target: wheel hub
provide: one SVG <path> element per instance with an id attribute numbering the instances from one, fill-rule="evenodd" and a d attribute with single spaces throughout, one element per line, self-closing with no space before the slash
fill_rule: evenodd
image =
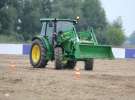
<path id="1" fill-rule="evenodd" d="M 34 63 L 38 63 L 40 59 L 41 54 L 40 49 L 41 48 L 37 45 L 34 45 L 32 48 L 32 59 Z"/>

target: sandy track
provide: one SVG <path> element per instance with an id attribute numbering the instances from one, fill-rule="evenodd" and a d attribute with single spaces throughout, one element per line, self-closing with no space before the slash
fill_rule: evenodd
<path id="1" fill-rule="evenodd" d="M 0 100 L 135 100 L 135 60 L 96 60 L 95 63 L 94 67 L 94 71 L 90 72 L 86 71 L 83 70 L 83 63 L 79 62 L 76 67 L 82 68 L 81 69 L 81 79 L 79 80 L 75 80 L 74 77 L 74 70 L 64 70 L 60 71 L 54 70 L 54 65 L 50 62 L 46 69 L 33 69 L 29 64 L 28 56 L 18 56 L 0 55 Z M 13 63 L 14 61 L 16 65 L 16 69 L 14 70 L 13 71 L 9 64 Z"/>

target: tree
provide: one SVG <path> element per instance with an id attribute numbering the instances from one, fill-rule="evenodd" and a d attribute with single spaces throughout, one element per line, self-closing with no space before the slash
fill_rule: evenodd
<path id="1" fill-rule="evenodd" d="M 5 15 L 5 14 L 2 8 L 3 8 L 7 1 L 8 0 L 0 0 L 0 34 L 2 32 L 3 28 L 3 19 Z"/>
<path id="2" fill-rule="evenodd" d="M 106 31 L 107 40 L 109 44 L 119 46 L 123 44 L 125 40 L 124 30 L 122 28 L 122 22 L 121 18 L 117 18 L 119 19 L 116 19 L 113 23 L 108 25 Z"/>
<path id="3" fill-rule="evenodd" d="M 65 0 L 54 0 L 52 3 L 52 17 L 61 18 L 76 18 L 76 16 L 81 15 L 81 6 L 82 0 L 67 0 L 69 1 Z"/>
<path id="4" fill-rule="evenodd" d="M 4 7 L 4 6 L 7 2 L 9 0 L 0 0 L 0 9 Z"/>
<path id="5" fill-rule="evenodd" d="M 123 32 L 121 21 L 119 20 L 114 21 L 112 24 L 107 24 L 105 12 L 101 5 L 100 0 L 51 0 L 0 0 L 0 34 L 10 35 L 8 34 L 14 35 L 18 37 L 23 37 L 25 41 L 30 40 L 35 34 L 40 32 L 41 26 L 39 19 L 44 17 L 45 18 L 50 18 L 48 17 L 57 18 L 68 18 L 73 19 L 77 17 L 75 16 L 80 16 L 80 21 L 78 25 L 77 30 L 82 31 L 87 31 L 88 27 L 93 27 L 95 33 L 99 43 L 104 44 L 115 44 L 120 45 L 124 41 L 124 37 Z"/>
<path id="6" fill-rule="evenodd" d="M 105 33 L 104 32 L 107 25 L 106 17 L 105 12 L 101 5 L 101 2 L 98 0 L 84 0 L 82 4 L 82 13 L 83 19 L 81 19 L 80 25 L 80 29 L 84 28 L 86 30 L 87 27 L 92 27 L 94 30 L 96 34 L 97 39 L 100 44 L 105 44 L 107 40 L 106 39 Z"/>
<path id="7" fill-rule="evenodd" d="M 41 0 L 41 15 L 44 17 L 51 17 L 52 11 L 52 7 L 51 0 Z"/>
<path id="8" fill-rule="evenodd" d="M 95 30 L 99 28 L 102 30 L 104 29 L 107 23 L 106 20 L 105 12 L 103 8 L 102 9 L 101 4 L 99 0 L 84 0 L 82 7 L 82 12 L 84 24 L 82 25 L 85 27 L 90 26 L 94 28 Z"/>
<path id="9" fill-rule="evenodd" d="M 40 10 L 38 9 L 41 9 L 37 6 L 39 6 L 39 0 L 26 0 L 23 2 L 22 15 L 20 16 L 21 22 L 20 26 L 20 30 L 19 32 L 21 36 L 22 34 L 25 40 L 26 41 L 32 38 L 33 35 L 39 30 L 40 26 L 39 24 L 41 23 L 39 21 L 40 17 Z"/>
<path id="10" fill-rule="evenodd" d="M 15 8 L 14 7 L 9 5 L 8 7 L 3 7 L 5 8 L 1 9 L 0 13 L 1 11 L 0 17 L 1 27 L 2 31 L 1 29 L 0 33 L 6 34 L 9 34 L 13 33 L 15 27 L 14 27 L 15 25 L 15 21 L 17 17 L 17 13 Z"/>
<path id="11" fill-rule="evenodd" d="M 128 39 L 128 41 L 131 43 L 129 44 L 134 44 L 135 46 L 135 30 L 130 36 Z"/>

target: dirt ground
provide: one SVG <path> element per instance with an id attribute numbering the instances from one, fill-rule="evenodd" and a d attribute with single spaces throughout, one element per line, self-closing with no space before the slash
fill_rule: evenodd
<path id="1" fill-rule="evenodd" d="M 76 67 L 82 68 L 81 69 L 81 79 L 76 81 L 75 76 L 75 71 L 73 70 L 64 70 L 60 71 L 54 70 L 54 64 L 50 62 L 46 69 L 34 69 L 30 66 L 28 56 L 22 56 L 0 55 L 0 100 L 135 100 L 135 60 L 95 60 L 94 69 L 92 72 L 86 71 L 83 70 L 83 62 L 79 62 Z"/>

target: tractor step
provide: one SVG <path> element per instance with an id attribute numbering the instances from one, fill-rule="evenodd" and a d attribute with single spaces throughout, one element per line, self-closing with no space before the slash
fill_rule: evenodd
<path id="1" fill-rule="evenodd" d="M 109 59 L 113 59 L 114 57 L 112 51 L 111 46 L 96 45 L 87 44 L 83 44 L 81 43 L 77 45 L 76 44 L 75 54 L 75 58 L 79 60 L 90 59 L 90 58 L 101 59 L 107 59 L 105 58 Z"/>

